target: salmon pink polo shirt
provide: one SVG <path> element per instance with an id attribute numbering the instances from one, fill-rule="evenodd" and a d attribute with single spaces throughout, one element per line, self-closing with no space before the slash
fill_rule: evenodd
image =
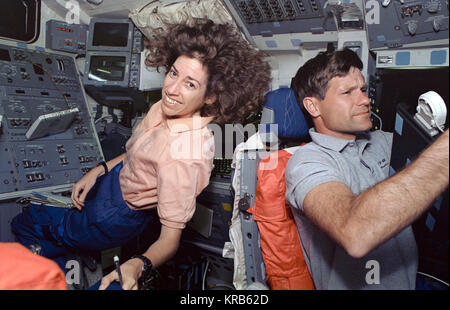
<path id="1" fill-rule="evenodd" d="M 162 111 L 162 104 L 161 100 L 153 105 L 126 144 L 126 155 L 123 161 L 123 167 L 120 173 L 119 180 L 123 198 L 131 209 L 140 210 L 157 207 L 160 223 L 168 227 L 183 229 L 194 214 L 196 203 L 196 198 L 209 183 L 210 175 L 213 168 L 214 150 L 214 138 L 212 132 L 205 126 L 214 118 L 196 116 L 189 118 L 167 119 Z"/>

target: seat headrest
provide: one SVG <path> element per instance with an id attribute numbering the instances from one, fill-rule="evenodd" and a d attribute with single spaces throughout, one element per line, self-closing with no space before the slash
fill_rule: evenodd
<path id="1" fill-rule="evenodd" d="M 262 114 L 261 124 L 278 124 L 278 137 L 281 139 L 298 139 L 306 137 L 310 131 L 306 120 L 297 102 L 294 92 L 291 88 L 281 88 L 267 93 Z"/>

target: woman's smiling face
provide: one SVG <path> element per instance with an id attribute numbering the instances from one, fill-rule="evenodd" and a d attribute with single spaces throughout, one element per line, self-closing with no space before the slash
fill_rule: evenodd
<path id="1" fill-rule="evenodd" d="M 210 98 L 205 98 L 206 88 L 207 90 L 208 73 L 207 68 L 197 59 L 182 55 L 178 57 L 168 72 L 165 78 L 162 91 L 162 112 L 169 118 L 189 118 L 195 115 L 199 115 L 200 111 L 204 104 L 209 104 L 215 102 Z"/>

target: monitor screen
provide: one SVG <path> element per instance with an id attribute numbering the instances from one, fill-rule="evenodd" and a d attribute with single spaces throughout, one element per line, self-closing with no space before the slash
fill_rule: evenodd
<path id="1" fill-rule="evenodd" d="M 128 41 L 128 36 L 130 23 L 123 23 L 101 22 L 97 22 L 94 24 L 92 45 L 95 46 L 125 47 L 127 47 Z"/>
<path id="2" fill-rule="evenodd" d="M 104 82 L 109 81 L 123 81 L 124 79 L 127 61 L 126 56 L 96 56 L 92 55 L 90 59 L 90 63 L 88 77 L 89 80 L 92 80 Z"/>
<path id="3" fill-rule="evenodd" d="M 14 0 L 2 0 L 1 3 L 2 6 L 0 12 L 0 38 L 10 40 L 24 42 L 29 44 L 35 42 L 39 37 L 40 31 L 41 9 L 41 1 L 35 0 L 24 0 L 20 1 Z"/>

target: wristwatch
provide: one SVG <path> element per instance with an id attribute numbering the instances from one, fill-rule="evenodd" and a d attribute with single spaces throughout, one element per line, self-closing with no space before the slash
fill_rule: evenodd
<path id="1" fill-rule="evenodd" d="M 98 163 L 97 167 L 99 166 L 103 166 L 105 173 L 105 175 L 107 175 L 109 171 L 107 165 L 105 161 L 100 161 L 102 162 Z"/>
<path id="2" fill-rule="evenodd" d="M 152 263 L 150 259 L 143 255 L 136 255 L 132 257 L 132 259 L 137 258 L 141 260 L 144 264 L 142 268 L 141 276 L 140 278 L 144 280 L 149 277 L 152 267 Z"/>

